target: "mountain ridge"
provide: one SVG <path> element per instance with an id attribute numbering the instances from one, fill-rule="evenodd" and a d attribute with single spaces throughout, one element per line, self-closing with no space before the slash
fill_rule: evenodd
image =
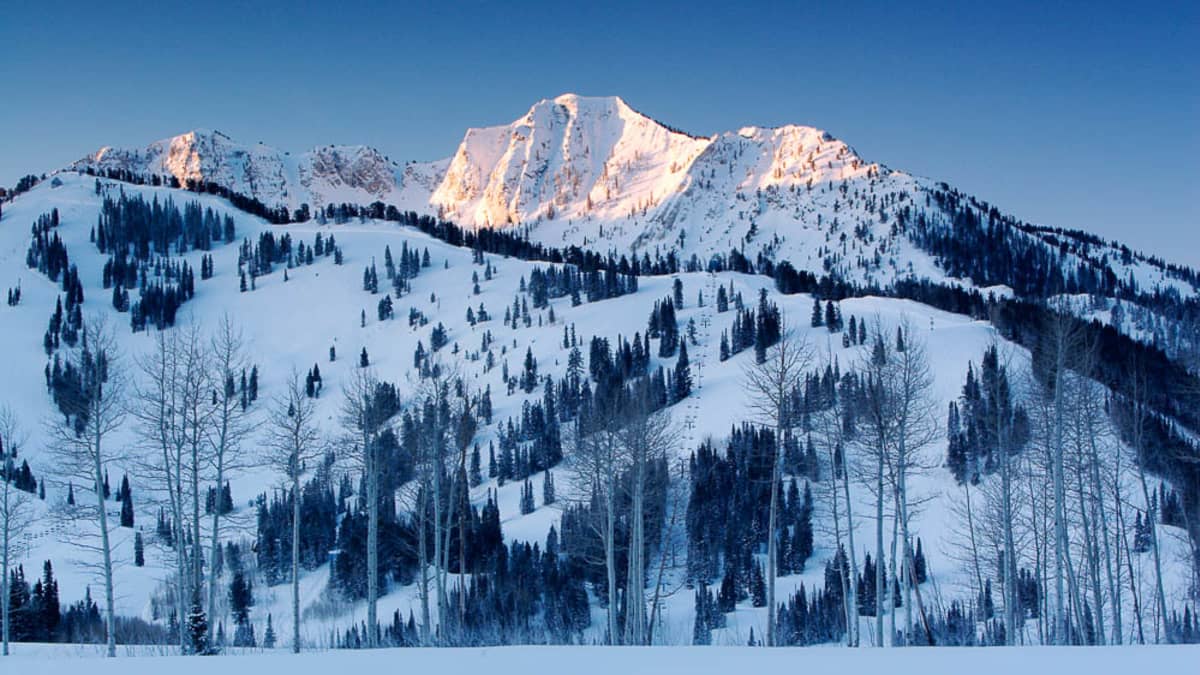
<path id="1" fill-rule="evenodd" d="M 995 207 L 943 184 L 864 159 L 850 145 L 819 128 L 804 125 L 748 126 L 703 137 L 676 130 L 632 108 L 620 96 L 563 95 L 538 101 L 511 123 L 467 129 L 452 156 L 439 161 L 398 163 L 366 145 L 321 146 L 295 156 L 261 144 L 246 146 L 215 130 L 198 129 L 136 149 L 104 148 L 67 166 L 66 171 L 129 175 L 179 183 L 208 182 L 284 211 L 278 221 L 333 215 L 334 207 L 380 205 L 448 220 L 468 229 L 511 228 L 539 244 L 637 256 L 671 253 L 691 266 L 702 267 L 733 252 L 750 261 L 774 261 L 868 285 L 887 286 L 905 278 L 962 279 L 974 286 L 1007 285 L 1022 293 L 1022 283 L 984 255 L 964 264 L 948 259 L 947 248 L 963 250 L 979 243 L 962 242 L 964 227 L 976 239 L 999 223 L 1010 236 L 1051 252 L 1070 274 L 1107 279 L 1103 295 L 1123 283 L 1129 293 L 1171 291 L 1192 297 L 1198 288 L 1194 272 L 1084 233 L 1028 225 L 1000 213 Z M 1039 281 L 1037 286 L 1070 290 L 1071 279 Z"/>

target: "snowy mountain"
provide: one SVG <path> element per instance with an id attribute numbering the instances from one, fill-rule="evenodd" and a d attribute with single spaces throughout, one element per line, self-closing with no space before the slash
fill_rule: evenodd
<path id="1" fill-rule="evenodd" d="M 792 125 L 776 128 L 749 127 L 704 138 L 677 131 L 634 110 L 619 97 L 589 97 L 567 94 L 534 104 L 524 116 L 507 125 L 468 130 L 454 155 L 448 160 L 400 165 L 367 146 L 327 146 L 296 156 L 261 145 L 242 145 L 215 131 L 197 130 L 135 150 L 104 148 L 70 165 L 66 170 L 131 175 L 148 182 L 207 183 L 260 202 L 268 209 L 284 209 L 283 219 L 305 220 L 320 209 L 343 204 L 365 207 L 373 203 L 443 218 L 467 228 L 513 229 L 532 240 L 553 247 L 575 246 L 604 253 L 674 256 L 700 269 L 735 251 L 750 261 L 790 262 L 795 268 L 881 288 L 905 279 L 957 279 L 978 287 L 1003 286 L 1028 295 L 1015 265 L 999 260 L 951 260 L 947 248 L 979 249 L 978 236 L 965 231 L 964 218 L 982 232 L 996 222 L 1006 250 L 1020 246 L 1052 257 L 1044 266 L 1062 271 L 1059 280 L 1037 280 L 1038 292 L 1092 290 L 1071 286 L 1075 275 L 1106 280 L 1102 295 L 1149 293 L 1171 290 L 1193 297 L 1200 282 L 1191 270 L 1183 274 L 1160 259 L 1081 233 L 1034 226 L 1003 215 L 992 205 L 929 179 L 916 177 L 860 157 L 849 145 L 816 128 Z"/>
<path id="2" fill-rule="evenodd" d="M 152 143 L 143 149 L 121 149 L 105 147 L 69 165 L 68 170 L 106 172 L 113 171 L 160 179 L 166 184 L 215 183 L 273 207 L 282 206 L 292 211 L 306 203 L 312 208 L 343 202 L 358 204 L 382 201 L 408 209 L 423 207 L 427 194 L 438 181 L 442 172 L 442 163 L 398 165 L 367 146 L 324 146 L 296 156 L 262 145 L 243 145 L 218 131 L 198 129 L 177 136 Z"/>
<path id="3" fill-rule="evenodd" d="M 875 603 L 841 604 L 850 585 L 874 592 L 872 560 L 895 576 L 900 509 L 875 497 L 873 442 L 845 431 L 869 416 L 861 375 L 900 353 L 926 354 L 920 437 L 911 445 L 913 473 L 894 503 L 909 499 L 922 579 L 905 592 L 920 588 L 942 641 L 998 642 L 1002 543 L 997 454 L 960 455 L 998 435 L 966 421 L 990 417 L 989 382 L 1025 407 L 1012 424 L 1022 435 L 1017 501 L 1021 617 L 1008 619 L 1026 642 L 1048 642 L 1053 544 L 1046 528 L 1053 474 L 1046 356 L 1054 307 L 1075 318 L 1095 358 L 1071 360 L 1069 452 L 1067 548 L 1075 554 L 1074 641 L 1135 640 L 1135 626 L 1194 606 L 1195 485 L 1166 448 L 1192 448 L 1200 418 L 1181 393 L 1195 379 L 1186 362 L 1198 345 L 1196 272 L 1088 235 L 1029 225 L 953 188 L 866 161 L 840 140 L 811 127 L 745 128 L 703 139 L 669 128 L 614 98 L 564 96 L 539 102 L 513 124 L 469 130 L 450 160 L 400 165 L 365 146 L 322 147 L 296 156 L 201 129 L 134 150 L 103 148 L 2 204 L 0 275 L 11 287 L 1 314 L 0 349 L 11 365 L 0 398 L 26 431 L 16 463 L 28 462 L 37 519 L 18 558 L 31 581 L 43 560 L 53 560 L 65 605 L 98 596 L 97 521 L 61 518 L 94 492 L 63 466 L 56 430 L 81 419 L 70 398 L 88 320 L 103 317 L 116 340 L 111 365 L 128 377 L 126 423 L 113 426 L 106 447 L 119 448 L 103 467 L 114 483 L 129 474 L 134 497 L 101 500 L 110 516 L 116 612 L 145 621 L 144 635 L 159 639 L 182 613 L 182 560 L 217 565 L 171 525 L 192 516 L 166 496 L 136 395 L 156 384 L 146 365 L 165 336 L 210 335 L 227 316 L 244 336 L 242 379 L 225 372 L 247 415 L 242 458 L 227 475 L 230 508 L 220 526 L 222 564 L 209 622 L 264 632 L 269 615 L 283 645 L 292 637 L 288 488 L 270 452 L 291 378 L 302 378 L 324 456 L 303 470 L 304 547 L 297 591 L 306 646 L 354 646 L 365 614 L 364 469 L 347 437 L 344 393 L 365 370 L 393 389 L 388 456 L 379 616 L 391 644 L 411 644 L 427 612 L 443 643 L 602 642 L 633 584 L 611 599 L 594 540 L 598 477 L 580 469 L 580 420 L 643 385 L 669 424 L 651 511 L 643 592 L 654 616 L 647 641 L 742 645 L 766 632 L 761 579 L 767 555 L 761 461 L 775 446 L 745 424 L 767 427 L 746 390 L 747 374 L 774 343 L 781 316 L 812 351 L 789 399 L 803 412 L 789 431 L 784 570 L 777 576 L 790 645 L 873 638 Z M 1162 453 L 1134 448 L 1119 403 L 1131 393 L 1119 370 L 1136 353 L 1154 382 L 1146 424 Z M 437 508 L 459 509 L 461 520 L 436 531 L 465 550 L 420 567 L 416 532 Z M 455 461 L 427 459 L 437 395 L 454 419 Z M 251 580 L 253 605 L 241 618 L 228 593 L 237 573 Z M 447 598 L 429 608 L 419 578 L 436 578 Z M 226 490 L 207 461 L 194 489 Z M 435 476 L 463 490 L 428 504 Z M 990 347 L 1008 370 L 1002 388 L 984 361 Z M 905 612 L 894 612 L 885 641 L 896 641 Z M 206 514 L 195 530 L 207 542 L 214 521 Z M 629 465 L 614 460 L 612 475 L 631 481 Z M 847 550 L 853 574 L 839 587 Z M 443 372 L 456 381 L 435 396 Z M 629 545 L 619 552 L 625 585 Z"/>
<path id="4" fill-rule="evenodd" d="M 474 227 L 502 227 L 534 221 L 593 217 L 602 221 L 624 219 L 653 208 L 680 189 L 688 177 L 688 170 L 710 141 L 671 130 L 632 109 L 621 98 L 589 98 L 570 94 L 536 103 L 525 116 L 508 125 L 468 130 L 431 202 L 446 217 Z"/>

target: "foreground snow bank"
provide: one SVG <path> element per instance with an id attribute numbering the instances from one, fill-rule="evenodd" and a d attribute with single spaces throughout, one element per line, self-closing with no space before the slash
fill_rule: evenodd
<path id="1" fill-rule="evenodd" d="M 949 673 L 978 675 L 1055 672 L 1113 673 L 1188 672 L 1200 659 L 1200 646 L 972 648 L 850 649 L 826 648 L 668 647 L 638 648 L 572 647 L 513 647 L 466 649 L 404 649 L 308 652 L 298 656 L 282 651 L 216 657 L 138 656 L 132 658 L 102 659 L 94 648 L 16 644 L 13 657 L 2 660 L 5 672 L 45 675 L 132 675 L 168 673 L 175 675 L 206 675 L 216 668 L 224 675 L 259 675 L 285 667 L 293 674 L 386 672 L 391 669 L 440 675 L 529 673 L 532 666 L 540 671 L 570 673 L 574 675 L 631 675 L 639 673 L 678 675 L 782 672 L 798 667 L 810 672 L 873 673 Z"/>

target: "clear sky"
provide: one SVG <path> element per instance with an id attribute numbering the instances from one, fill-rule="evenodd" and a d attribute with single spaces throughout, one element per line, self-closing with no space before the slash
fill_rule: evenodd
<path id="1" fill-rule="evenodd" d="M 1085 229 L 1197 267 L 1200 262 L 1200 2 L 959 2 L 631 3 L 518 2 L 274 3 L 81 2 L 13 0 L 0 9 L 0 185 L 12 185 L 21 174 L 52 170 L 103 145 L 138 146 L 200 126 L 218 129 L 237 139 L 297 151 L 328 143 L 365 143 L 400 161 L 451 156 L 466 127 L 510 122 L 536 101 L 566 92 L 622 96 L 632 106 L 672 126 L 705 135 L 746 125 L 808 124 L 826 129 L 870 160 L 948 182 L 1031 222 Z"/>

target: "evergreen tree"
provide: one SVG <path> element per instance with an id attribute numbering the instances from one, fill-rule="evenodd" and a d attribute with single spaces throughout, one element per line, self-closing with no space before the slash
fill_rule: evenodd
<path id="1" fill-rule="evenodd" d="M 470 461 L 469 482 L 472 487 L 476 487 L 482 484 L 482 473 L 480 448 L 477 442 L 475 443 L 471 452 Z"/>
<path id="2" fill-rule="evenodd" d="M 252 586 L 241 569 L 235 569 L 230 585 L 229 594 L 230 611 L 236 624 L 240 626 L 248 620 L 250 609 L 254 603 L 253 591 Z"/>
<path id="3" fill-rule="evenodd" d="M 214 646 L 209 643 L 207 617 L 198 599 L 193 602 L 189 611 L 187 625 L 188 645 L 190 653 L 198 655 L 209 655 L 215 653 Z"/>
<path id="4" fill-rule="evenodd" d="M 692 388 L 692 383 L 686 341 L 681 341 L 679 353 L 674 372 L 674 387 L 673 396 L 675 401 L 681 401 L 685 399 L 690 395 Z"/>
<path id="5" fill-rule="evenodd" d="M 268 614 L 266 627 L 263 640 L 263 647 L 267 649 L 273 649 L 276 645 L 276 636 L 273 627 L 271 614 Z"/>
<path id="6" fill-rule="evenodd" d="M 527 393 L 532 393 L 536 387 L 538 381 L 537 368 L 537 364 L 531 352 L 531 348 L 527 348 L 527 352 L 525 356 L 523 369 L 520 381 L 521 388 Z"/>
<path id="7" fill-rule="evenodd" d="M 119 523 L 121 527 L 128 527 L 132 528 L 134 525 L 134 510 L 131 492 L 127 475 L 123 477 L 121 485 L 119 489 L 119 495 L 121 506 Z"/>
<path id="8" fill-rule="evenodd" d="M 841 317 L 837 307 L 832 300 L 826 302 L 825 317 L 825 324 L 830 332 L 838 332 L 841 328 Z"/>
<path id="9" fill-rule="evenodd" d="M 925 556 L 923 552 L 921 538 L 917 537 L 916 551 L 913 559 L 914 579 L 917 584 L 924 583 L 927 579 L 927 565 Z"/>
<path id="10" fill-rule="evenodd" d="M 798 510 L 796 523 L 793 529 L 793 539 L 789 548 L 789 553 L 791 557 L 790 564 L 792 571 L 798 573 L 805 569 L 806 560 L 813 554 L 813 529 L 812 520 L 813 504 L 810 484 L 806 481 L 803 496 L 803 501 Z"/>
<path id="11" fill-rule="evenodd" d="M 766 592 L 766 586 L 762 568 L 760 564 L 754 563 L 752 567 L 750 584 L 750 588 L 752 603 L 754 607 L 765 607 L 767 603 Z"/>
<path id="12" fill-rule="evenodd" d="M 520 510 L 523 515 L 531 513 L 535 510 L 536 506 L 534 500 L 534 494 L 531 480 L 527 478 L 523 484 L 520 503 Z"/>
<path id="13" fill-rule="evenodd" d="M 543 488 L 543 504 L 548 506 L 554 503 L 556 499 L 554 480 L 552 472 L 548 470 L 545 473 Z"/>

